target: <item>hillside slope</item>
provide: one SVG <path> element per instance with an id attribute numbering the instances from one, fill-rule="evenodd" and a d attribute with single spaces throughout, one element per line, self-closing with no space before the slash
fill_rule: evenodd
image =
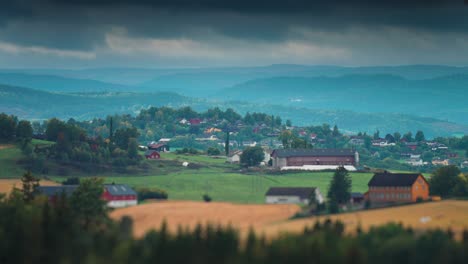
<path id="1" fill-rule="evenodd" d="M 272 104 L 319 109 L 338 110 L 349 110 L 357 112 L 380 113 L 382 112 L 424 116 L 468 124 L 468 89 L 468 75 L 457 75 L 421 80 L 409 80 L 398 76 L 388 75 L 349 75 L 338 77 L 279 77 L 253 80 L 227 88 L 218 94 L 217 98 L 221 98 L 233 100 L 242 100 L 257 103 Z"/>

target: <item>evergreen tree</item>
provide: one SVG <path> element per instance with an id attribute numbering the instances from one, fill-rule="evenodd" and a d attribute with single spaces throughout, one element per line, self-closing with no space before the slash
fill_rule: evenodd
<path id="1" fill-rule="evenodd" d="M 419 132 L 418 130 L 415 136 L 415 140 L 418 142 L 421 142 L 425 140 L 425 137 L 423 131 L 419 130 Z"/>
<path id="2" fill-rule="evenodd" d="M 336 124 L 333 128 L 332 135 L 333 137 L 337 137 L 340 136 L 340 133 Z"/>
<path id="3" fill-rule="evenodd" d="M 350 176 L 347 170 L 343 167 L 338 167 L 335 172 L 333 177 L 331 181 L 327 196 L 331 201 L 335 201 L 339 204 L 343 204 L 348 203 L 351 197 L 351 193 L 352 181 Z"/>
<path id="4" fill-rule="evenodd" d="M 76 218 L 79 219 L 84 228 L 87 229 L 91 228 L 93 226 L 98 226 L 104 220 L 106 220 L 106 215 L 105 201 L 101 199 L 103 192 L 103 179 L 91 178 L 89 179 L 85 179 L 81 181 L 77 189 L 73 193 L 70 199 L 70 204 Z"/>
<path id="5" fill-rule="evenodd" d="M 225 149 L 225 152 L 226 156 L 229 156 L 230 140 L 230 132 L 228 128 L 226 131 Z"/>
<path id="6" fill-rule="evenodd" d="M 40 180 L 38 178 L 34 177 L 30 171 L 28 171 L 22 176 L 21 180 L 22 184 L 22 188 L 23 198 L 25 202 L 29 202 L 33 200 L 37 187 L 39 187 L 39 182 Z"/>
<path id="7" fill-rule="evenodd" d="M 138 144 L 136 139 L 134 138 L 130 138 L 129 141 L 127 150 L 127 154 L 130 159 L 135 159 L 136 161 L 139 157 L 138 150 Z"/>

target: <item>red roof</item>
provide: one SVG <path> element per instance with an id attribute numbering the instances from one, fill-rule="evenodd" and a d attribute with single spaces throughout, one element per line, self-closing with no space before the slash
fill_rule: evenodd
<path id="1" fill-rule="evenodd" d="M 194 119 L 190 119 L 189 122 L 191 125 L 197 125 L 201 123 L 202 121 L 201 119 L 197 118 L 192 118 Z"/>

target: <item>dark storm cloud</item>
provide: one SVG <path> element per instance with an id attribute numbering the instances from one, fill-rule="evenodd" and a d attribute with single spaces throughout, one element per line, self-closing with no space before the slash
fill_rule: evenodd
<path id="1" fill-rule="evenodd" d="M 411 1 L 395 0 L 332 0 L 328 1 L 286 0 L 153 0 L 8 0 L 0 1 L 0 42 L 27 47 L 42 47 L 50 49 L 73 51 L 95 52 L 100 49 L 105 50 L 108 45 L 106 38 L 117 30 L 121 36 L 136 39 L 184 39 L 228 47 L 234 39 L 247 42 L 256 48 L 258 44 L 279 44 L 299 40 L 304 37 L 298 29 L 318 33 L 308 39 L 312 44 L 349 49 L 354 54 L 365 51 L 358 38 L 351 36 L 346 39 L 340 36 L 349 34 L 350 29 L 360 28 L 377 34 L 383 28 L 396 28 L 427 33 L 432 36 L 453 32 L 455 34 L 468 34 L 468 6 L 463 6 L 463 0 L 438 1 L 416 0 Z M 399 39 L 393 35 L 393 41 L 404 43 L 408 35 Z M 382 38 L 386 37 L 386 33 L 382 33 Z"/>

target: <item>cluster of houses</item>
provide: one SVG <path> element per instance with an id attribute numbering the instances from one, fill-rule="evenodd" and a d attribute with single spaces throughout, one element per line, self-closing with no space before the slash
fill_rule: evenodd
<path id="1" fill-rule="evenodd" d="M 128 186 L 124 184 L 103 184 L 103 193 L 101 198 L 105 201 L 108 207 L 113 208 L 118 208 L 130 206 L 137 205 L 137 193 L 133 189 Z M 63 185 L 61 186 L 39 186 L 37 189 L 38 194 L 47 196 L 50 202 L 54 203 L 63 195 L 70 197 L 74 191 L 78 188 L 78 185 Z"/>
<path id="2" fill-rule="evenodd" d="M 385 204 L 408 203 L 419 201 L 429 200 L 429 184 L 423 175 L 418 173 L 396 173 L 384 172 L 374 174 L 368 184 L 368 190 L 365 194 L 357 193 L 352 193 L 350 203 L 353 204 L 361 204 L 365 201 L 369 201 L 372 204 L 381 205 Z M 325 201 L 318 187 L 272 187 L 265 193 L 265 202 L 268 204 L 310 204 L 312 198 L 315 202 L 320 204 Z"/>

